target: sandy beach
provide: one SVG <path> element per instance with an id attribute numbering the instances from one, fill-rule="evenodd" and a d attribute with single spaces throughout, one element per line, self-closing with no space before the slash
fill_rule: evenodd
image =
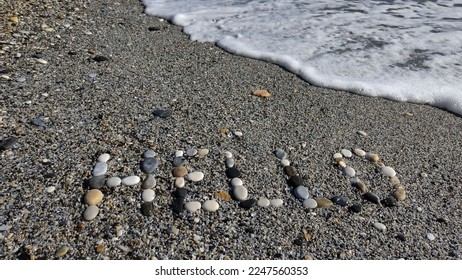
<path id="1" fill-rule="evenodd" d="M 124 259 L 231 259 L 296 260 L 365 259 L 462 259 L 462 170 L 460 162 L 462 153 L 462 117 L 433 107 L 364 96 L 312 86 L 279 66 L 230 54 L 210 43 L 192 42 L 180 27 L 143 13 L 143 4 L 136 0 L 15 1 L 0 0 L 1 29 L 0 76 L 0 259 Z M 189 172 L 203 172 L 204 178 L 197 182 L 186 181 L 185 202 L 215 199 L 219 205 L 218 211 L 173 212 L 175 179 L 172 174 L 175 153 L 184 150 L 184 165 Z M 102 197 L 96 217 L 88 221 L 84 219 L 89 180 L 99 155 L 110 154 L 104 178 L 138 176 L 142 181 L 132 186 L 101 187 Z M 390 207 L 368 201 L 332 157 L 343 149 L 359 149 L 379 155 L 377 163 L 355 154 L 343 160 L 370 191 L 383 200 L 395 192 L 397 178 L 405 191 L 405 199 Z M 346 206 L 335 204 L 309 209 L 295 193 L 289 177 L 275 152 L 281 148 L 313 199 L 340 197 L 347 199 Z M 282 199 L 283 205 L 263 207 L 253 205 L 247 210 L 234 196 L 227 173 L 226 151 L 230 152 L 250 199 Z M 144 151 L 155 150 L 159 165 L 152 174 L 156 180 L 152 214 L 142 211 L 143 182 L 148 177 L 140 168 Z M 383 174 L 381 165 L 392 167 L 397 174 L 393 180 Z M 208 149 L 208 155 L 187 156 L 188 149 Z M 256 89 L 269 91 L 270 97 L 255 96 Z M 352 211 L 351 205 L 361 205 L 361 212 Z"/>

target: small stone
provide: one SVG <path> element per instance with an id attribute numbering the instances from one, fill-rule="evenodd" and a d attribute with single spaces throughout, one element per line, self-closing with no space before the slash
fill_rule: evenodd
<path id="1" fill-rule="evenodd" d="M 297 187 L 302 185 L 303 184 L 303 180 L 300 176 L 296 175 L 291 177 L 290 177 L 288 181 L 289 185 L 293 187 Z"/>
<path id="2" fill-rule="evenodd" d="M 44 190 L 48 193 L 53 193 L 55 191 L 56 187 L 52 186 L 48 187 Z"/>
<path id="3" fill-rule="evenodd" d="M 46 125 L 46 124 L 42 118 L 34 118 L 33 120 L 32 118 L 32 122 L 31 120 L 32 124 L 33 124 L 40 127 L 45 127 Z"/>
<path id="4" fill-rule="evenodd" d="M 142 200 L 145 202 L 151 202 L 153 201 L 155 197 L 155 193 L 153 189 L 145 189 L 144 191 L 143 189 L 142 196 Z"/>
<path id="5" fill-rule="evenodd" d="M 153 206 L 152 202 L 145 202 L 141 204 L 141 213 L 145 216 L 151 216 L 153 211 Z"/>
<path id="6" fill-rule="evenodd" d="M 105 162 L 105 163 L 110 159 L 110 155 L 107 153 L 103 153 L 105 154 L 101 154 L 98 158 L 97 161 L 100 162 Z"/>
<path id="7" fill-rule="evenodd" d="M 309 198 L 308 198 L 303 201 L 303 207 L 310 209 L 315 209 L 317 207 L 317 203 L 315 199 Z"/>
<path id="8" fill-rule="evenodd" d="M 185 162 L 185 159 L 182 157 L 175 157 L 173 161 L 173 166 L 176 167 L 183 166 Z"/>
<path id="9" fill-rule="evenodd" d="M 16 137 L 13 137 L 5 139 L 0 142 L 0 151 L 2 151 L 7 150 L 12 148 L 17 141 L 17 139 Z"/>
<path id="10" fill-rule="evenodd" d="M 142 184 L 142 188 L 145 189 L 150 189 L 155 187 L 157 183 L 157 180 L 156 180 L 154 175 L 150 174 L 148 174 L 148 175 L 144 180 Z"/>
<path id="11" fill-rule="evenodd" d="M 60 257 L 64 257 L 62 256 L 66 255 L 70 248 L 66 246 L 64 246 L 60 247 L 57 251 L 56 250 L 55 257 L 59 258 Z"/>
<path id="12" fill-rule="evenodd" d="M 288 166 L 290 166 L 290 161 L 287 159 L 282 159 L 281 161 L 281 165 L 285 167 Z"/>
<path id="13" fill-rule="evenodd" d="M 291 166 L 285 166 L 283 170 L 284 170 L 285 174 L 290 177 L 297 175 L 297 171 L 295 167 Z"/>
<path id="14" fill-rule="evenodd" d="M 352 182 L 352 186 L 359 190 L 362 193 L 364 193 L 368 191 L 368 189 L 366 185 L 361 181 L 359 179 L 357 180 Z M 353 177 L 354 178 L 349 178 L 352 179 L 357 179 Z"/>
<path id="15" fill-rule="evenodd" d="M 378 162 L 380 159 L 378 155 L 370 152 L 366 154 L 365 157 L 367 159 L 372 162 Z"/>
<path id="16" fill-rule="evenodd" d="M 227 151 L 226 151 L 222 154 L 224 154 L 225 158 L 232 158 L 233 156 L 231 152 Z"/>
<path id="17" fill-rule="evenodd" d="M 225 201 L 229 201 L 232 200 L 231 195 L 230 196 L 229 192 L 223 191 L 219 191 L 215 193 L 215 196 L 220 199 Z"/>
<path id="18" fill-rule="evenodd" d="M 202 205 L 202 209 L 208 212 L 214 212 L 218 210 L 219 209 L 219 205 L 217 201 L 213 200 L 206 200 Z"/>
<path id="19" fill-rule="evenodd" d="M 234 167 L 235 163 L 234 159 L 232 158 L 226 158 L 225 163 L 226 167 L 230 168 Z"/>
<path id="20" fill-rule="evenodd" d="M 427 240 L 428 238 L 431 242 L 432 241 L 436 238 L 435 237 L 432 233 L 427 233 L 426 238 L 427 236 Z"/>
<path id="21" fill-rule="evenodd" d="M 18 23 L 19 22 L 19 18 L 17 17 L 11 17 L 7 20 L 10 22 L 14 23 Z"/>
<path id="22" fill-rule="evenodd" d="M 109 58 L 101 55 L 96 55 L 98 56 L 93 57 L 93 61 L 94 60 L 97 62 L 101 62 L 109 60 Z"/>
<path id="23" fill-rule="evenodd" d="M 257 202 L 257 206 L 262 207 L 268 207 L 270 204 L 270 200 L 266 198 L 262 197 L 260 198 L 259 198 Z"/>
<path id="24" fill-rule="evenodd" d="M 201 209 L 201 203 L 197 201 L 191 201 L 184 204 L 184 209 L 188 210 L 187 211 L 192 213 L 197 211 Z"/>
<path id="25" fill-rule="evenodd" d="M 134 176 L 129 176 L 122 179 L 122 184 L 126 186 L 132 186 L 138 184 L 141 180 L 139 176 L 133 175 Z"/>
<path id="26" fill-rule="evenodd" d="M 196 155 L 197 154 L 197 150 L 193 148 L 189 149 L 188 149 L 186 153 L 188 155 L 186 156 L 192 157 Z"/>
<path id="27" fill-rule="evenodd" d="M 367 136 L 367 133 L 363 131 L 357 131 L 358 134 L 362 136 Z"/>
<path id="28" fill-rule="evenodd" d="M 390 179 L 390 183 L 392 186 L 400 184 L 400 179 L 399 181 L 398 177 L 394 176 L 396 177 L 391 177 Z"/>
<path id="29" fill-rule="evenodd" d="M 303 186 L 299 186 L 294 189 L 294 193 L 297 198 L 304 200 L 308 198 L 309 196 L 309 191 L 307 187 Z"/>
<path id="30" fill-rule="evenodd" d="M 405 240 L 406 242 L 406 238 L 404 234 L 400 233 L 399 232 L 396 236 L 397 240 L 398 238 L 399 240 L 404 242 Z"/>
<path id="31" fill-rule="evenodd" d="M 284 201 L 281 199 L 274 199 L 270 200 L 270 205 L 274 207 L 280 207 L 282 206 Z"/>
<path id="32" fill-rule="evenodd" d="M 333 156 L 334 160 L 341 159 L 343 158 L 343 155 L 340 153 L 335 153 Z"/>
<path id="33" fill-rule="evenodd" d="M 95 176 L 91 177 L 88 181 L 88 187 L 91 189 L 101 189 L 105 184 L 106 183 L 104 175 L 99 175 L 101 176 Z"/>
<path id="34" fill-rule="evenodd" d="M 151 31 L 157 31 L 161 30 L 161 27 L 156 26 L 155 26 L 148 27 L 148 30 Z"/>
<path id="35" fill-rule="evenodd" d="M 382 231 L 386 231 L 386 226 L 384 224 L 377 222 L 376 222 L 372 225 L 377 229 Z"/>
<path id="36" fill-rule="evenodd" d="M 341 153 L 343 156 L 348 158 L 352 157 L 352 152 L 350 150 L 346 149 L 343 149 L 342 148 Z"/>
<path id="37" fill-rule="evenodd" d="M 403 187 L 400 185 L 396 185 L 397 187 L 393 194 L 397 201 L 404 201 L 406 198 L 406 193 L 404 187 Z"/>
<path id="38" fill-rule="evenodd" d="M 157 158 L 153 157 L 151 158 L 146 158 L 141 162 L 140 167 L 141 171 L 145 173 L 146 174 L 151 174 L 158 168 L 159 164 L 159 162 Z"/>
<path id="39" fill-rule="evenodd" d="M 352 168 L 348 166 L 344 168 L 343 171 L 344 174 L 349 177 L 354 177 L 356 174 L 355 170 Z"/>
<path id="40" fill-rule="evenodd" d="M 237 186 L 233 188 L 233 192 L 234 196 L 237 200 L 243 201 L 247 199 L 248 195 L 248 190 L 242 185 L 237 185 Z"/>
<path id="41" fill-rule="evenodd" d="M 154 158 L 157 154 L 156 152 L 150 149 L 148 150 L 147 150 L 143 153 L 143 157 L 146 158 Z"/>
<path id="42" fill-rule="evenodd" d="M 100 176 L 106 174 L 108 167 L 107 163 L 105 162 L 97 162 L 92 172 L 93 176 Z"/>
<path id="43" fill-rule="evenodd" d="M 182 166 L 177 166 L 179 167 L 175 167 L 172 172 L 172 176 L 175 177 L 183 177 L 187 175 L 188 173 L 188 171 L 186 167 Z"/>
<path id="44" fill-rule="evenodd" d="M 101 245 L 96 246 L 95 250 L 97 254 L 98 253 L 103 253 L 105 251 L 105 247 L 104 244 L 99 244 Z"/>
<path id="45" fill-rule="evenodd" d="M 171 116 L 171 113 L 166 109 L 157 109 L 152 113 L 156 116 L 163 118 L 167 118 Z"/>
<path id="46" fill-rule="evenodd" d="M 205 175 L 201 172 L 195 171 L 197 172 L 194 172 L 187 174 L 185 178 L 190 181 L 194 182 L 198 182 L 202 180 L 203 180 L 204 176 Z"/>
<path id="47" fill-rule="evenodd" d="M 327 208 L 332 206 L 333 205 L 332 201 L 326 198 L 316 198 L 316 201 L 319 208 Z"/>
<path id="48" fill-rule="evenodd" d="M 16 80 L 18 83 L 22 83 L 26 81 L 26 77 L 22 76 L 20 78 L 19 76 Z"/>
<path id="49" fill-rule="evenodd" d="M 203 157 L 205 156 L 209 153 L 209 149 L 205 148 L 201 148 L 203 149 L 199 149 L 197 152 L 197 154 L 199 157 Z"/>
<path id="50" fill-rule="evenodd" d="M 225 172 L 227 177 L 230 178 L 240 177 L 241 173 L 240 170 L 234 167 L 233 167 L 226 169 L 226 171 Z"/>
<path id="51" fill-rule="evenodd" d="M 175 157 L 183 157 L 184 155 L 184 151 L 182 150 L 178 150 L 176 151 L 175 152 Z"/>
<path id="52" fill-rule="evenodd" d="M 187 196 L 188 190 L 184 188 L 180 188 L 176 189 L 173 193 L 174 196 L 176 197 L 180 197 L 185 198 Z"/>
<path id="53" fill-rule="evenodd" d="M 95 205 L 91 205 L 87 207 L 83 214 L 83 216 L 86 221 L 90 221 L 94 219 L 98 214 L 99 212 L 99 208 Z"/>
<path id="54" fill-rule="evenodd" d="M 48 63 L 49 62 L 43 59 L 39 58 L 35 60 L 37 61 L 37 62 L 41 64 L 45 64 L 43 65 L 48 64 Z"/>
<path id="55" fill-rule="evenodd" d="M 279 159 L 281 160 L 286 158 L 287 157 L 287 153 L 281 149 L 276 149 L 274 152 L 275 156 Z"/>
<path id="56" fill-rule="evenodd" d="M 175 184 L 174 182 L 175 187 L 179 188 L 183 188 L 185 185 L 185 181 L 183 177 L 180 177 L 175 179 Z"/>
<path id="57" fill-rule="evenodd" d="M 260 97 L 270 97 L 271 95 L 267 90 L 263 90 L 257 89 L 259 90 L 255 90 L 253 93 L 253 95 Z"/>
<path id="58" fill-rule="evenodd" d="M 239 186 L 243 186 L 243 181 L 239 178 L 236 177 L 232 179 L 231 182 L 230 182 L 233 187 Z"/>
<path id="59" fill-rule="evenodd" d="M 348 209 L 352 212 L 357 213 L 361 212 L 362 208 L 363 207 L 359 204 L 354 204 L 350 206 L 349 207 Z"/>
<path id="60" fill-rule="evenodd" d="M 242 137 L 243 135 L 244 134 L 240 131 L 236 131 L 235 130 L 234 135 L 238 137 Z"/>
<path id="61" fill-rule="evenodd" d="M 337 161 L 337 164 L 342 168 L 346 168 L 347 166 L 345 161 L 344 160 L 341 160 Z"/>
<path id="62" fill-rule="evenodd" d="M 375 194 L 371 192 L 366 192 L 368 193 L 363 194 L 363 198 L 368 201 L 376 204 L 380 204 L 380 198 Z"/>
<path id="63" fill-rule="evenodd" d="M 249 199 L 247 200 L 241 201 L 239 204 L 240 207 L 245 209 L 249 209 L 256 205 L 257 200 L 255 199 Z"/>
<path id="64" fill-rule="evenodd" d="M 97 73 L 90 73 L 89 72 L 88 77 L 92 78 L 96 78 L 97 77 Z"/>
<path id="65" fill-rule="evenodd" d="M 102 200 L 104 196 L 104 195 L 100 190 L 96 189 L 91 189 L 93 190 L 88 191 L 85 196 L 85 203 L 87 203 L 89 205 L 95 205 L 99 204 Z"/>
<path id="66" fill-rule="evenodd" d="M 391 178 L 396 176 L 396 173 L 394 169 L 390 167 L 386 166 L 382 167 L 381 166 L 381 170 L 382 174 L 386 176 Z"/>
<path id="67" fill-rule="evenodd" d="M 122 181 L 121 178 L 117 177 L 113 177 L 109 178 L 106 182 L 106 185 L 109 187 L 116 187 L 120 185 Z"/>
<path id="68" fill-rule="evenodd" d="M 358 156 L 363 157 L 367 154 L 366 153 L 364 150 L 357 148 L 355 149 L 354 150 L 354 154 Z"/>
<path id="69" fill-rule="evenodd" d="M 176 197 L 173 201 L 172 205 L 172 209 L 175 213 L 179 214 L 183 212 L 184 208 L 184 197 Z"/>
<path id="70" fill-rule="evenodd" d="M 347 197 L 341 196 L 335 196 L 331 198 L 331 200 L 333 203 L 343 207 L 347 206 L 349 202 Z"/>
<path id="71" fill-rule="evenodd" d="M 382 200 L 381 203 L 383 205 L 387 207 L 392 207 L 397 205 L 397 200 L 392 196 L 388 196 L 388 197 Z"/>

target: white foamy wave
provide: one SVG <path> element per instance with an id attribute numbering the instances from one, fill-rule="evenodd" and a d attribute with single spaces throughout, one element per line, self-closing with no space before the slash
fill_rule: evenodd
<path id="1" fill-rule="evenodd" d="M 175 24 L 183 26 L 186 33 L 190 35 L 192 40 L 215 42 L 229 52 L 275 63 L 297 74 L 310 83 L 319 86 L 349 91 L 364 95 L 384 97 L 395 100 L 428 104 L 448 110 L 462 116 L 462 38 L 462 6 L 449 0 L 432 1 L 418 0 L 379 0 L 375 1 L 333 0 L 304 1 L 296 0 L 239 0 L 217 1 L 193 0 L 144 0 L 147 14 L 167 18 Z"/>

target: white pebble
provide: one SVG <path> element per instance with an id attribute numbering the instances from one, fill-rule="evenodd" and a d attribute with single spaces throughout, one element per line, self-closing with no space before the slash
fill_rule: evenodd
<path id="1" fill-rule="evenodd" d="M 363 131 L 357 131 L 358 134 L 362 136 L 367 136 L 367 133 Z"/>
<path id="2" fill-rule="evenodd" d="M 342 155 L 348 158 L 350 158 L 352 155 L 351 151 L 347 149 L 342 149 L 341 152 Z"/>
<path id="3" fill-rule="evenodd" d="M 185 152 L 181 150 L 177 150 L 175 153 L 175 157 L 183 157 L 184 153 Z"/>
<path id="4" fill-rule="evenodd" d="M 142 200 L 145 202 L 149 202 L 153 201 L 155 197 L 155 193 L 153 189 L 145 189 L 144 191 L 143 189 L 142 196 Z"/>
<path id="5" fill-rule="evenodd" d="M 94 219 L 97 216 L 99 212 L 99 208 L 95 205 L 89 205 L 84 212 L 83 216 L 85 220 L 89 221 Z"/>
<path id="6" fill-rule="evenodd" d="M 270 205 L 270 201 L 266 198 L 262 197 L 258 199 L 257 204 L 260 207 L 268 207 Z"/>
<path id="7" fill-rule="evenodd" d="M 317 203 L 315 199 L 308 198 L 303 201 L 303 205 L 304 207 L 309 209 L 313 209 L 317 207 Z"/>
<path id="8" fill-rule="evenodd" d="M 56 188 L 53 186 L 49 186 L 51 187 L 48 187 L 45 189 L 47 193 L 53 193 L 54 192 Z"/>
<path id="9" fill-rule="evenodd" d="M 303 200 L 307 199 L 309 196 L 309 191 L 307 187 L 303 186 L 299 186 L 294 189 L 295 196 Z"/>
<path id="10" fill-rule="evenodd" d="M 229 158 L 233 157 L 232 153 L 228 151 L 226 151 L 222 154 L 224 154 L 225 158 Z"/>
<path id="11" fill-rule="evenodd" d="M 244 134 L 240 131 L 235 131 L 234 134 L 239 137 L 242 137 L 243 135 Z"/>
<path id="12" fill-rule="evenodd" d="M 206 200 L 202 205 L 202 209 L 203 209 L 208 212 L 214 212 L 218 210 L 219 206 L 218 202 L 214 200 Z"/>
<path id="13" fill-rule="evenodd" d="M 146 158 L 154 158 L 157 154 L 156 152 L 150 149 L 151 150 L 147 150 L 143 153 L 143 157 Z"/>
<path id="14" fill-rule="evenodd" d="M 186 179 L 190 181 L 195 182 L 201 181 L 204 177 L 204 174 L 202 172 L 196 171 L 197 172 L 193 172 L 186 175 Z"/>
<path id="15" fill-rule="evenodd" d="M 231 185 L 234 187 L 238 186 L 242 186 L 243 185 L 243 181 L 240 178 L 236 177 L 231 180 Z"/>
<path id="16" fill-rule="evenodd" d="M 98 176 L 103 175 L 107 172 L 108 166 L 106 162 L 97 162 L 92 172 L 93 176 Z"/>
<path id="17" fill-rule="evenodd" d="M 270 204 L 274 207 L 281 207 L 283 204 L 283 200 L 281 199 L 272 199 L 270 202 Z"/>
<path id="18" fill-rule="evenodd" d="M 46 60 L 42 59 L 36 59 L 37 62 L 43 64 L 48 64 L 48 62 Z"/>
<path id="19" fill-rule="evenodd" d="M 186 156 L 192 157 L 196 155 L 197 154 L 197 150 L 193 148 L 189 149 L 188 149 L 186 153 L 188 155 Z"/>
<path id="20" fill-rule="evenodd" d="M 247 199 L 248 195 L 248 190 L 242 185 L 237 185 L 237 186 L 233 188 L 233 193 L 236 199 L 242 201 Z"/>
<path id="21" fill-rule="evenodd" d="M 431 233 L 427 233 L 427 238 L 431 241 L 433 241 L 435 238 L 435 236 Z"/>
<path id="22" fill-rule="evenodd" d="M 381 172 L 386 176 L 391 177 L 395 177 L 396 175 L 396 173 L 394 169 L 388 166 L 385 166 L 381 168 Z"/>
<path id="23" fill-rule="evenodd" d="M 185 185 L 185 181 L 183 177 L 178 177 L 180 178 L 176 178 L 175 181 L 175 187 L 179 188 L 183 188 Z"/>
<path id="24" fill-rule="evenodd" d="M 333 156 L 334 160 L 335 159 L 343 158 L 343 155 L 340 153 L 335 153 Z"/>
<path id="25" fill-rule="evenodd" d="M 344 174 L 350 177 L 354 177 L 356 173 L 354 169 L 348 166 L 343 169 Z"/>
<path id="26" fill-rule="evenodd" d="M 207 155 L 209 153 L 209 149 L 205 148 L 201 149 L 199 149 L 197 153 L 198 155 L 198 156 L 202 157 Z"/>
<path id="27" fill-rule="evenodd" d="M 132 186 L 138 184 L 140 181 L 141 180 L 139 176 L 133 175 L 134 176 L 129 176 L 122 179 L 122 184 L 126 186 Z"/>
<path id="28" fill-rule="evenodd" d="M 384 224 L 377 222 L 372 225 L 376 228 L 376 229 L 384 231 L 386 230 L 386 226 Z"/>
<path id="29" fill-rule="evenodd" d="M 197 201 L 191 201 L 184 204 L 184 208 L 188 211 L 192 213 L 193 212 L 195 212 L 201 209 L 201 203 Z"/>
<path id="30" fill-rule="evenodd" d="M 116 187 L 120 185 L 122 181 L 121 178 L 117 177 L 112 177 L 110 178 L 106 181 L 106 185 L 110 187 Z"/>
<path id="31" fill-rule="evenodd" d="M 354 148 L 354 153 L 358 156 L 363 157 L 367 154 L 366 153 L 364 150 L 357 148 L 355 150 Z"/>
<path id="32" fill-rule="evenodd" d="M 103 153 L 105 154 L 101 154 L 98 158 L 97 161 L 106 163 L 110 158 L 110 155 L 107 153 Z"/>
<path id="33" fill-rule="evenodd" d="M 290 161 L 287 159 L 282 159 L 281 161 L 281 165 L 284 166 L 289 166 L 290 165 Z"/>

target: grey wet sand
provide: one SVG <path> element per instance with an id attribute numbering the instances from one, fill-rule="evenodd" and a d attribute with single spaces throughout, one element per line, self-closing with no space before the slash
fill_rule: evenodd
<path id="1" fill-rule="evenodd" d="M 0 259 L 11 259 L 362 259 L 461 259 L 462 233 L 461 192 L 462 118 L 434 107 L 393 101 L 311 86 L 296 76 L 275 65 L 229 54 L 210 43 L 193 42 L 176 26 L 144 14 L 142 4 L 135 0 L 113 1 L 25 1 L 1 0 L 2 29 L 0 123 L 2 140 L 0 186 Z M 359 148 L 376 153 L 384 164 L 393 167 L 406 191 L 407 198 L 394 207 L 385 207 L 365 201 L 334 162 L 332 155 L 343 149 Z M 106 177 L 138 175 L 145 178 L 139 166 L 143 151 L 154 149 L 161 164 L 157 171 L 153 215 L 146 218 L 141 211 L 141 184 L 131 187 L 105 188 L 98 216 L 90 222 L 83 220 L 85 185 L 99 154 L 110 153 Z M 205 179 L 196 183 L 186 182 L 187 201 L 217 199 L 221 208 L 215 213 L 205 212 L 174 214 L 171 207 L 174 182 L 171 174 L 174 152 L 190 148 L 207 148 L 211 152 L 204 157 L 187 158 L 188 171 L 202 171 Z M 337 205 L 307 211 L 293 194 L 280 162 L 273 153 L 278 148 L 283 149 L 309 189 L 310 198 L 347 196 L 350 204 L 358 203 L 363 206 L 359 214 Z M 285 203 L 280 207 L 242 209 L 225 195 L 229 190 L 223 151 L 231 151 L 250 197 L 282 198 Z M 382 175 L 377 166 L 357 156 L 345 160 L 374 193 L 383 198 L 393 191 L 389 180 Z M 272 95 L 267 98 L 252 95 L 255 89 L 267 89 Z M 164 118 L 153 115 L 155 109 L 167 109 L 172 115 Z M 387 227 L 384 232 L 372 225 L 378 221 Z M 13 16 L 18 16 L 19 23 L 7 22 Z M 97 63 L 96 55 L 108 59 Z M 435 236 L 434 241 L 427 238 L 428 232 Z"/>

